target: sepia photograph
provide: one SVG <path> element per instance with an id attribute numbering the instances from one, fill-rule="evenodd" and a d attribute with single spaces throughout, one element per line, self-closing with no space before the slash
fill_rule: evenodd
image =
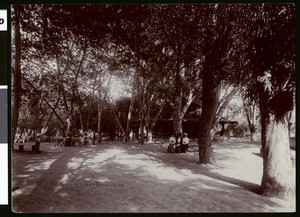
<path id="1" fill-rule="evenodd" d="M 296 9 L 293 3 L 142 3 L 120 4 L 13 4 L 10 9 L 11 71 L 10 79 L 11 103 L 10 116 L 11 160 L 11 211 L 15 213 L 292 213 L 296 211 L 296 111 Z"/>

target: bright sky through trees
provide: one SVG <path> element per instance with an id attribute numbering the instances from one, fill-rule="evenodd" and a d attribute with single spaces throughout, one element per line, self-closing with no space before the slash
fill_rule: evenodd
<path id="1" fill-rule="evenodd" d="M 113 76 L 111 80 L 110 90 L 109 91 L 109 96 L 113 99 L 111 100 L 116 100 L 125 97 L 129 97 L 131 96 L 130 89 L 131 88 L 130 84 L 126 83 L 123 79 Z"/>

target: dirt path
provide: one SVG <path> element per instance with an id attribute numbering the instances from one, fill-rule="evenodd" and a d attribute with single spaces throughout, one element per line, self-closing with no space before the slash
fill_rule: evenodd
<path id="1" fill-rule="evenodd" d="M 142 146 L 133 143 L 129 144 L 105 144 L 81 147 L 55 147 L 50 144 L 44 143 L 41 148 L 42 153 L 35 155 L 27 153 L 13 152 L 12 161 L 12 168 L 13 184 L 12 207 L 15 212 L 77 212 L 116 213 L 139 212 L 143 213 L 164 212 L 191 212 L 290 212 L 295 210 L 294 200 L 286 201 L 274 198 L 268 198 L 255 193 L 260 183 L 262 171 L 262 159 L 256 154 L 260 151 L 258 145 L 240 142 L 225 142 L 215 144 L 214 148 L 216 159 L 216 165 L 197 165 L 198 157 L 197 152 L 191 152 L 184 154 L 171 154 L 166 152 L 166 144 L 146 144 Z"/>

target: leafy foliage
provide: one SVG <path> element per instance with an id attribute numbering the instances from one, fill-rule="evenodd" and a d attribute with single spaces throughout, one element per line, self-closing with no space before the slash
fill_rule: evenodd
<path id="1" fill-rule="evenodd" d="M 295 79 L 296 81 L 295 65 L 295 8 L 293 4 L 262 4 L 258 5 L 254 5 L 250 7 L 252 16 L 250 18 L 253 28 L 258 29 L 252 32 L 250 39 L 248 56 L 249 58 L 249 68 L 251 72 L 252 79 L 249 80 L 248 91 L 253 94 L 261 93 L 268 102 L 268 106 L 271 112 L 280 118 L 288 111 L 293 108 L 293 93 L 295 89 Z"/>
<path id="2" fill-rule="evenodd" d="M 192 90 L 193 97 L 197 97 L 200 105 L 203 85 L 203 75 L 211 76 L 209 85 L 224 84 L 242 85 L 245 91 L 255 99 L 258 99 L 258 85 L 265 95 L 273 112 L 282 113 L 274 103 L 286 98 L 286 93 L 294 92 L 295 80 L 295 29 L 294 4 L 138 4 L 60 5 L 21 5 L 22 53 L 22 74 L 41 90 L 53 106 L 59 100 L 57 113 L 65 119 L 72 106 L 77 117 L 87 118 L 86 112 L 92 107 L 90 116 L 95 117 L 97 110 L 95 104 L 99 100 L 97 94 L 99 90 L 92 88 L 95 83 L 104 83 L 110 72 L 125 80 L 129 77 L 136 92 L 140 88 L 139 97 L 142 97 L 151 117 L 158 111 L 157 107 L 167 101 L 169 105 L 174 105 L 174 93 L 178 87 L 182 87 L 182 104 L 187 103 Z M 23 100 L 27 101 L 34 92 L 27 83 L 23 81 L 22 88 Z M 132 82 L 133 76 L 138 76 L 138 81 Z M 45 121 L 51 113 L 45 113 Z M 106 85 L 102 85 L 102 94 Z M 265 73 L 271 75 L 265 78 Z M 82 57 L 84 62 L 80 65 Z"/>

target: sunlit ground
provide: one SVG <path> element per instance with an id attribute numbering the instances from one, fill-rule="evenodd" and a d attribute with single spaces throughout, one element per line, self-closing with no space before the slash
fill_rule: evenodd
<path id="1" fill-rule="evenodd" d="M 235 141 L 214 142 L 214 150 L 216 162 L 214 165 L 198 165 L 198 153 L 193 151 L 179 154 L 166 153 L 167 143 L 138 145 L 134 143 L 127 143 L 103 144 L 80 147 L 56 147 L 48 143 L 43 143 L 41 147 L 42 153 L 34 155 L 27 152 L 13 152 L 12 161 L 12 185 L 13 189 L 12 196 L 12 207 L 15 212 L 104 212 L 108 213 L 123 212 L 251 212 L 291 212 L 295 210 L 295 199 L 285 200 L 265 197 L 255 193 L 259 187 L 262 175 L 262 158 L 258 155 L 259 151 L 258 143 Z"/>

